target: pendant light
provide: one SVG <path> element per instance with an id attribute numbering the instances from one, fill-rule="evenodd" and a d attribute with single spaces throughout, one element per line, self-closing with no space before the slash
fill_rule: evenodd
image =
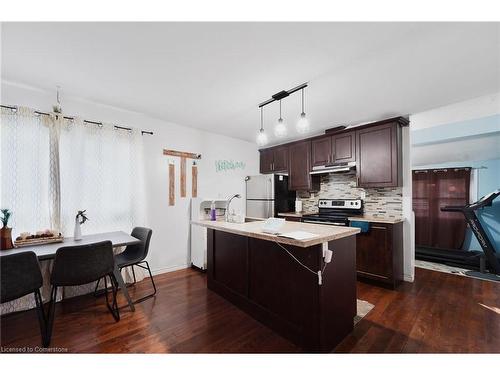
<path id="1" fill-rule="evenodd" d="M 263 122 L 263 107 L 260 108 L 261 112 L 261 124 L 259 132 L 257 135 L 257 139 L 256 139 L 258 146 L 265 146 L 268 142 L 268 138 L 265 132 L 264 133 Z"/>
<path id="2" fill-rule="evenodd" d="M 281 112 L 281 99 L 279 100 L 280 110 L 280 116 L 276 125 L 274 131 L 275 136 L 279 138 L 285 137 L 287 134 L 287 128 L 285 123 L 282 117 Z"/>
<path id="3" fill-rule="evenodd" d="M 310 130 L 310 126 L 309 121 L 306 116 L 304 109 L 304 88 L 302 88 L 302 112 L 298 121 L 296 127 L 297 132 L 300 134 L 308 133 Z"/>
<path id="4" fill-rule="evenodd" d="M 52 108 L 54 113 L 62 114 L 62 110 L 60 98 L 60 86 L 56 86 L 56 102 L 57 102 Z"/>

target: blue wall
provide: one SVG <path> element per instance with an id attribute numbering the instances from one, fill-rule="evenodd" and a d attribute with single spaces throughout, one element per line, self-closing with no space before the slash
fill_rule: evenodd
<path id="1" fill-rule="evenodd" d="M 436 164 L 432 165 L 420 166 L 417 169 L 445 168 L 450 167 L 469 167 L 478 168 L 482 166 L 487 167 L 487 169 L 481 169 L 477 170 L 479 179 L 478 188 L 478 198 L 498 189 L 500 189 L 500 159 L 493 160 L 466 162 Z M 477 213 L 478 216 L 483 226 L 494 246 L 497 252 L 500 252 L 500 197 L 493 202 L 492 207 L 487 207 Z M 481 247 L 469 228 L 464 243 L 464 249 L 469 250 L 481 250 Z"/>

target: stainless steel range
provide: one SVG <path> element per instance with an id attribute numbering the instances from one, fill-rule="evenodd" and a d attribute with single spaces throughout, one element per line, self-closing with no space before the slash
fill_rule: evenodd
<path id="1" fill-rule="evenodd" d="M 318 203 L 319 213 L 302 216 L 302 222 L 307 223 L 312 223 L 332 225 L 345 226 L 349 225 L 348 216 L 363 215 L 363 201 L 360 199 L 320 199 Z"/>

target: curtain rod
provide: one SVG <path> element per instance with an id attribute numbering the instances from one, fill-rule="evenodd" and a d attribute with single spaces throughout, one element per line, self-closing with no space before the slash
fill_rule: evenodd
<path id="1" fill-rule="evenodd" d="M 0 107 L 15 111 L 19 110 L 17 106 L 12 106 L 4 105 L 0 104 Z M 102 122 L 98 122 L 89 120 L 83 120 L 84 123 L 92 124 L 102 126 L 103 124 Z M 113 125 L 115 129 L 123 130 L 132 131 L 132 128 L 124 127 L 116 125 Z M 46 112 L 43 112 L 35 110 L 34 113 L 40 115 L 44 115 L 49 116 L 50 114 Z M 150 131 L 141 130 L 141 135 L 147 134 L 149 135 L 153 135 L 154 133 Z M 74 120 L 74 117 L 67 116 L 63 116 L 64 119 L 70 120 Z"/>

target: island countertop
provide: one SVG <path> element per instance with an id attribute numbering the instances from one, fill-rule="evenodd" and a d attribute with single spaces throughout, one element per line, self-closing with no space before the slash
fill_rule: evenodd
<path id="1" fill-rule="evenodd" d="M 231 223 L 223 221 L 194 220 L 190 223 L 221 231 L 259 239 L 278 242 L 279 243 L 306 248 L 312 246 L 346 237 L 355 235 L 360 232 L 360 228 L 334 226 L 296 222 L 285 222 L 280 233 L 285 233 L 297 231 L 303 231 L 318 235 L 313 238 L 305 240 L 296 240 L 262 232 L 263 221 L 257 221 L 242 223 Z"/>

